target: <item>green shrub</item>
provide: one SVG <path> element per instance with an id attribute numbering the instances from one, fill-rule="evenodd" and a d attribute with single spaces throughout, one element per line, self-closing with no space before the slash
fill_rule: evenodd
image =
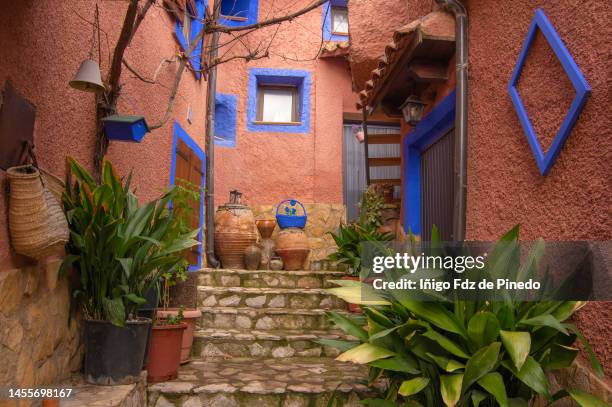
<path id="1" fill-rule="evenodd" d="M 144 298 L 146 292 L 159 281 L 160 277 L 184 261 L 183 254 L 184 250 L 200 243 L 195 238 L 199 230 L 191 230 L 186 233 L 180 233 L 179 219 L 168 209 L 168 204 L 179 191 L 174 188 L 157 199 L 141 205 L 130 188 L 131 175 L 124 181 L 119 178 L 108 161 L 104 165 L 101 183 L 97 183 L 89 173 L 74 160 L 69 159 L 70 172 L 66 181 L 66 189 L 62 198 L 70 228 L 70 240 L 66 247 L 68 254 L 62 264 L 61 270 L 75 269 L 78 274 L 78 282 L 72 293 L 73 303 L 81 305 L 86 318 L 108 321 L 118 326 L 123 326 L 127 320 L 135 318 L 138 306 L 147 302 Z"/>
<path id="2" fill-rule="evenodd" d="M 389 385 L 385 398 L 364 400 L 365 405 L 386 407 L 395 406 L 449 406 L 525 406 L 537 394 L 550 401 L 569 396 L 582 406 L 603 406 L 608 405 L 579 390 L 563 390 L 551 395 L 545 372 L 566 368 L 573 362 L 579 351 L 574 345 L 577 340 L 581 341 L 596 371 L 603 377 L 603 370 L 586 340 L 574 325 L 565 321 L 585 303 L 573 301 L 550 301 L 535 302 L 512 301 L 511 297 L 500 301 L 412 301 L 402 290 L 376 291 L 361 282 L 337 280 L 333 282 L 341 286 L 328 290 L 346 301 L 359 304 L 364 312 L 364 317 L 348 317 L 332 312 L 328 313 L 332 322 L 349 334 L 357 338 L 358 342 L 319 340 L 324 344 L 337 347 L 345 352 L 336 359 L 368 365 L 370 382 L 382 377 L 388 379 Z M 501 268 L 508 275 L 530 272 L 538 262 L 543 253 L 543 241 L 536 243 L 523 265 L 519 261 L 518 226 L 505 235 L 488 257 L 484 273 L 495 277 Z M 368 290 L 368 296 L 362 296 L 363 290 Z"/>

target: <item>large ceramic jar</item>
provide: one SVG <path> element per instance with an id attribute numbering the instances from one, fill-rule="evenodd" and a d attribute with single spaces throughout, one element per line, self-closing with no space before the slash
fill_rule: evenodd
<path id="1" fill-rule="evenodd" d="M 287 228 L 281 230 L 276 237 L 276 252 L 283 260 L 285 270 L 299 270 L 303 268 L 303 265 L 310 251 L 309 246 L 308 238 L 305 232 L 300 228 Z"/>
<path id="2" fill-rule="evenodd" d="M 248 206 L 240 204 L 234 195 L 238 191 L 232 191 L 230 202 L 218 208 L 215 215 L 215 251 L 221 262 L 224 268 L 245 269 L 244 257 L 245 249 L 255 243 L 257 239 L 257 232 L 254 215 Z"/>

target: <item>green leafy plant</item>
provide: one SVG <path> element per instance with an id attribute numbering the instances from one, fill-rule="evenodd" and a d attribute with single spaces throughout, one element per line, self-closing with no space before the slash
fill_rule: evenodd
<path id="1" fill-rule="evenodd" d="M 375 187 L 375 185 L 370 185 L 362 195 L 360 210 L 360 224 L 370 226 L 379 227 L 383 224 L 382 214 L 385 204 L 384 198 Z"/>
<path id="2" fill-rule="evenodd" d="M 369 286 L 360 282 L 336 280 L 336 284 L 341 286 L 328 290 L 348 302 L 359 304 L 364 312 L 364 317 L 348 317 L 332 312 L 328 313 L 331 321 L 359 341 L 319 340 L 324 344 L 337 347 L 344 352 L 336 359 L 368 365 L 370 382 L 382 377 L 388 378 L 389 386 L 384 398 L 363 400 L 364 405 L 389 407 L 428 406 L 497 406 L 506 407 L 527 406 L 536 394 L 550 402 L 569 396 L 581 406 L 608 406 L 593 396 L 579 390 L 564 390 L 551 394 L 546 373 L 570 366 L 579 352 L 574 342 L 580 340 L 596 372 L 603 377 L 603 370 L 587 341 L 576 327 L 566 320 L 585 303 L 574 301 L 513 301 L 511 297 L 498 301 L 414 301 L 401 290 L 374 290 Z M 534 271 L 544 251 L 542 241 L 537 242 L 521 265 L 518 241 L 519 228 L 515 227 L 504 236 L 488 257 L 484 272 L 493 277 L 502 273 L 513 276 Z"/>
<path id="3" fill-rule="evenodd" d="M 393 239 L 393 235 L 389 233 L 382 233 L 378 231 L 378 227 L 371 223 L 352 223 L 347 225 L 340 225 L 338 233 L 329 232 L 333 238 L 337 246 L 337 250 L 328 256 L 328 260 L 340 264 L 345 264 L 349 266 L 349 275 L 354 276 L 359 275 L 361 266 L 362 246 L 362 242 L 375 242 L 390 241 Z"/>
<path id="4" fill-rule="evenodd" d="M 173 189 L 173 196 L 170 203 L 173 219 L 169 229 L 168 235 L 169 239 L 177 238 L 183 235 L 190 233 L 192 229 L 190 222 L 195 208 L 198 208 L 199 196 L 198 186 L 186 180 L 178 178 Z M 186 281 L 189 264 L 188 260 L 183 257 L 179 261 L 173 268 L 168 270 L 162 274 L 161 279 L 162 293 L 160 297 L 161 306 L 165 309 L 169 308 L 170 301 L 170 289 L 178 283 Z"/>
<path id="5" fill-rule="evenodd" d="M 178 325 L 182 323 L 184 319 L 184 306 L 180 306 L 177 314 L 175 315 L 169 315 L 163 318 L 157 318 L 156 322 L 154 323 L 157 325 L 161 325 L 165 326 L 170 325 Z"/>
<path id="6" fill-rule="evenodd" d="M 176 220 L 167 205 L 177 195 L 177 189 L 172 189 L 159 198 L 141 205 L 130 188 L 131 175 L 125 180 L 119 179 L 109 161 L 104 164 L 101 182 L 97 183 L 89 173 L 73 159 L 69 159 L 70 172 L 66 181 L 66 188 L 62 198 L 70 228 L 70 240 L 66 247 L 68 253 L 61 266 L 62 274 L 72 267 L 78 274 L 78 282 L 71 296 L 82 308 L 86 318 L 108 321 L 118 326 L 124 326 L 126 321 L 135 318 L 138 306 L 146 302 L 144 295 L 163 275 L 182 262 L 184 250 L 200 243 L 195 239 L 198 229 L 183 233 L 177 232 Z"/>

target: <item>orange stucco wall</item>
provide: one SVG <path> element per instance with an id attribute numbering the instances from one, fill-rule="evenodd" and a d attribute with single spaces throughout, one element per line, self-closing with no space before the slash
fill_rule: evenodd
<path id="1" fill-rule="evenodd" d="M 81 61 L 87 57 L 91 35 L 91 25 L 82 18 L 92 22 L 96 1 L 20 2 L 5 2 L 0 13 L 0 85 L 6 80 L 11 80 L 15 88 L 36 106 L 35 143 L 38 160 L 42 167 L 63 178 L 65 156 L 71 155 L 91 169 L 94 145 L 95 103 L 93 95 L 72 89 L 67 85 L 76 72 Z M 164 126 L 146 135 L 140 144 L 111 142 L 107 158 L 114 163 L 122 175 L 134 170 L 134 185 L 140 198 L 150 200 L 168 186 L 171 161 L 172 131 L 173 123 L 176 119 L 188 133 L 203 146 L 204 124 L 205 82 L 196 81 L 193 73 L 184 73 L 171 121 Z M 173 36 L 174 23 L 165 10 L 155 5 L 146 17 L 126 54 L 126 58 L 135 69 L 150 78 L 164 58 L 173 58 L 179 47 Z M 124 69 L 122 79 L 123 86 L 119 106 L 120 113 L 144 115 L 150 124 L 160 120 L 167 105 L 168 89 L 174 77 L 176 63 L 162 69 L 159 78 L 160 85 L 144 84 Z M 117 40 L 127 5 L 125 2 L 100 2 L 102 74 L 108 73 L 109 44 L 113 47 Z M 21 265 L 26 260 L 10 252 L 7 222 L 7 199 L 4 188 L 0 188 L 0 271 Z M 188 104 L 193 109 L 193 124 L 186 121 Z M 4 185 L 5 173 L 0 170 L 0 180 Z"/>
<path id="2" fill-rule="evenodd" d="M 353 104 L 350 72 L 347 63 L 342 59 L 316 59 L 317 53 L 321 46 L 322 10 L 317 9 L 288 23 L 282 24 L 269 51 L 270 58 L 251 61 L 237 60 L 219 66 L 218 92 L 237 95 L 237 126 L 235 147 L 215 147 L 215 204 L 227 202 L 230 190 L 237 189 L 244 193 L 243 198 L 250 205 L 274 204 L 291 196 L 307 203 L 342 203 L 342 115 L 344 108 Z M 306 133 L 262 132 L 247 131 L 248 68 L 264 68 L 305 70 L 310 72 L 312 80 L 310 96 L 311 107 L 310 130 Z M 250 35 L 248 42 L 252 48 L 259 43 L 266 43 L 274 34 L 275 26 Z M 259 16 L 273 15 L 276 8 L 273 1 L 259 1 Z M 227 56 L 244 54 L 244 48 L 236 47 Z M 299 2 L 291 8 L 296 9 L 309 3 Z M 221 42 L 227 41 L 228 37 L 223 35 Z"/>

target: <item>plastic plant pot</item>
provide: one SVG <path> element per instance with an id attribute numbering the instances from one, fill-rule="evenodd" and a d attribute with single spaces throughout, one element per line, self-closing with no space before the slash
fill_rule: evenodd
<path id="1" fill-rule="evenodd" d="M 178 369 L 180 365 L 183 334 L 188 325 L 182 323 L 175 325 L 154 325 L 152 332 L 151 345 L 149 353 L 149 361 L 147 367 L 147 382 L 160 382 L 175 379 L 178 374 Z"/>

